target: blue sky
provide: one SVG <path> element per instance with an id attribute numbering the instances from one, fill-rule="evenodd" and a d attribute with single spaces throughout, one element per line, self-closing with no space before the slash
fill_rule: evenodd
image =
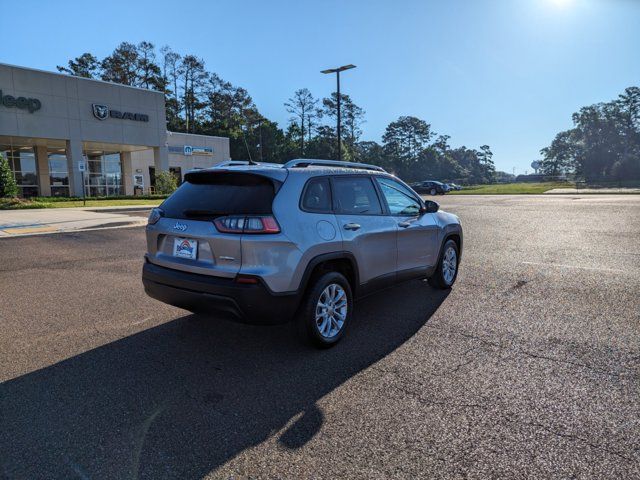
<path id="1" fill-rule="evenodd" d="M 367 111 L 363 139 L 379 141 L 387 124 L 401 115 L 415 115 L 429 122 L 435 132 L 451 135 L 451 145 L 473 147 L 490 144 L 498 169 L 523 173 L 558 131 L 571 127 L 571 114 L 582 106 L 615 98 L 626 87 L 640 84 L 640 0 L 524 0 L 266 1 L 218 2 L 176 1 L 42 2 L 4 1 L 0 62 L 50 70 L 87 50 L 103 58 L 121 41 L 149 40 L 159 46 L 168 44 L 181 53 L 192 53 L 204 59 L 208 68 L 232 83 L 247 88 L 263 114 L 285 126 L 288 117 L 283 104 L 297 88 L 308 87 L 317 97 L 327 96 L 335 87 L 335 78 L 319 74 L 321 69 L 352 63 L 359 67 L 344 74 L 341 88 Z"/>

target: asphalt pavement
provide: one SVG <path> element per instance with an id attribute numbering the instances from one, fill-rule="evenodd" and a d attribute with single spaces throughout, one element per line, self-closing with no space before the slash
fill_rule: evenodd
<path id="1" fill-rule="evenodd" d="M 438 196 L 442 208 L 460 215 L 466 235 L 458 283 L 449 293 L 433 290 L 424 282 L 413 281 L 361 301 L 347 336 L 336 348 L 321 352 L 298 345 L 290 327 L 251 327 L 219 319 L 198 317 L 145 297 L 139 278 L 145 243 L 142 227 L 0 239 L 0 478 L 160 479 L 165 478 L 640 478 L 640 196 Z"/>
<path id="2" fill-rule="evenodd" d="M 151 207 L 124 206 L 126 207 L 92 207 L 31 209 L 0 210 L 0 238 L 7 237 L 28 236 L 42 234 L 73 232 L 103 228 L 116 228 L 124 226 L 139 226 L 147 223 L 139 216 L 148 216 Z"/>

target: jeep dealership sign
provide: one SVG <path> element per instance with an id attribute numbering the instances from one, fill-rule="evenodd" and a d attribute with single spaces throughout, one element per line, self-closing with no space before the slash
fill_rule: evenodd
<path id="1" fill-rule="evenodd" d="M 17 108 L 22 110 L 26 110 L 30 113 L 33 113 L 41 108 L 42 104 L 40 100 L 36 98 L 29 98 L 21 96 L 16 98 L 15 96 L 9 95 L 4 95 L 2 90 L 0 90 L 0 104 L 5 107 L 10 108 Z"/>

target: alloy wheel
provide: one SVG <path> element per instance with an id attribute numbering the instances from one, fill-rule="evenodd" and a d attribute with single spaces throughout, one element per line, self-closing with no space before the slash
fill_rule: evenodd
<path id="1" fill-rule="evenodd" d="M 452 246 L 449 246 L 445 252 L 442 263 L 442 274 L 445 281 L 447 285 L 451 285 L 454 279 L 456 273 L 457 267 L 457 254 L 455 250 Z"/>
<path id="2" fill-rule="evenodd" d="M 315 317 L 316 327 L 321 336 L 325 338 L 334 338 L 342 329 L 347 316 L 348 303 L 346 293 L 342 286 L 336 283 L 331 283 L 322 292 L 318 299 L 315 312 Z"/>

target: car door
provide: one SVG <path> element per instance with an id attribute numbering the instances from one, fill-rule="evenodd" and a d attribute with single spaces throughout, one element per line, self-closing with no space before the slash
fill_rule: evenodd
<path id="1" fill-rule="evenodd" d="M 387 208 L 389 216 L 393 219 L 397 226 L 397 271 L 399 280 L 423 275 L 428 269 L 436 263 L 438 251 L 438 225 L 434 213 L 421 213 L 423 204 L 413 191 L 400 182 L 387 177 L 375 176 Z"/>
<path id="2" fill-rule="evenodd" d="M 343 239 L 343 248 L 355 256 L 358 266 L 360 283 L 365 293 L 394 282 L 397 265 L 397 252 L 396 241 L 397 221 L 385 214 L 376 188 L 371 177 L 367 175 L 341 175 L 332 177 L 331 184 L 334 210 Z"/>

